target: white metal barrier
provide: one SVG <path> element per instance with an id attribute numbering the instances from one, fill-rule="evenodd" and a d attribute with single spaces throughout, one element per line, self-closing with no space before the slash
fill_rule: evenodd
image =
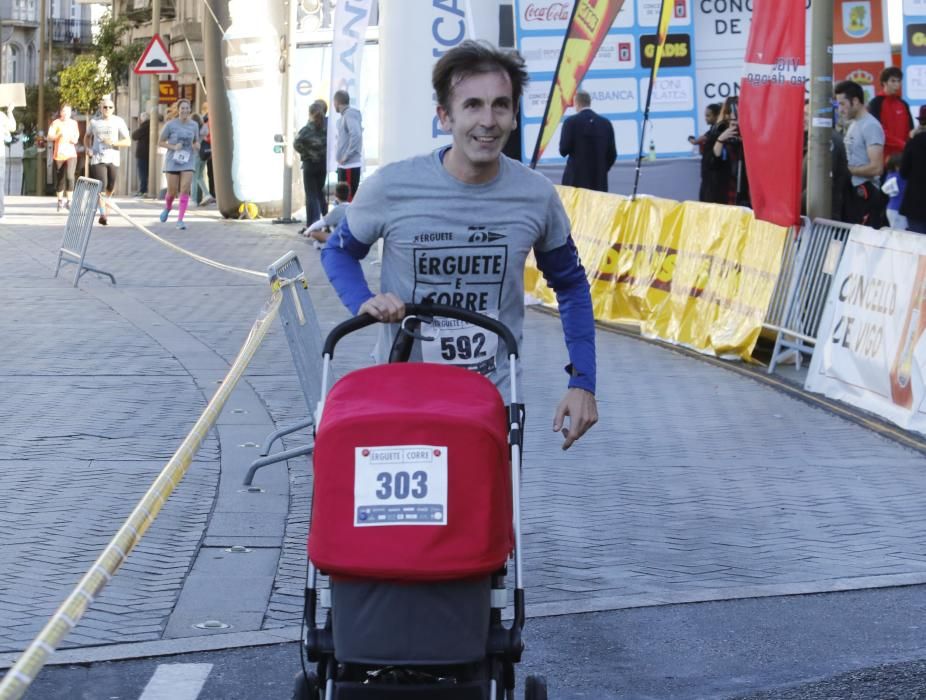
<path id="1" fill-rule="evenodd" d="M 787 274 L 787 291 L 782 315 L 778 323 L 774 323 L 771 309 L 765 326 L 777 331 L 777 338 L 768 370 L 770 374 L 786 355 L 794 355 L 798 368 L 802 360 L 801 353 L 812 355 L 831 279 L 837 268 L 853 225 L 824 219 L 815 219 L 809 227 L 805 222 L 794 244 L 793 265 L 786 274 L 784 260 L 782 266 L 782 278 Z M 780 278 L 779 285 L 785 282 Z"/>

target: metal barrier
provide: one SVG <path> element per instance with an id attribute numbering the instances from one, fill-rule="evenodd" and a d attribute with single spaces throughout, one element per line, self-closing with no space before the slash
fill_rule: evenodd
<path id="1" fill-rule="evenodd" d="M 788 284 L 788 291 L 782 321 L 776 328 L 777 338 L 767 373 L 772 373 L 777 365 L 785 356 L 793 354 L 799 369 L 801 364 L 801 353 L 812 355 L 832 276 L 837 268 L 853 225 L 824 219 L 815 219 L 811 226 L 802 228 L 796 244 L 797 251 L 792 274 Z"/>
<path id="2" fill-rule="evenodd" d="M 87 264 L 85 259 L 97 207 L 101 184 L 98 180 L 80 177 L 74 190 L 56 265 L 55 276 L 56 278 L 62 263 L 74 263 L 77 267 L 72 286 L 77 287 L 80 277 L 88 271 L 110 278 L 112 285 L 116 284 L 115 277 L 110 273 Z"/>
<path id="3" fill-rule="evenodd" d="M 308 292 L 308 286 L 303 269 L 295 253 L 291 251 L 269 266 L 268 273 L 271 288 L 274 292 L 281 291 L 283 296 L 280 308 L 280 318 L 291 353 L 296 372 L 310 416 L 314 416 L 321 394 L 321 363 L 323 340 L 314 306 Z M 244 479 L 244 486 L 250 486 L 258 469 L 268 465 L 309 454 L 314 450 L 314 444 L 305 445 L 268 455 L 272 443 L 283 436 L 311 427 L 314 423 L 314 418 L 279 429 L 266 437 L 260 457 L 252 463 Z"/>
<path id="4" fill-rule="evenodd" d="M 811 221 L 806 217 L 801 217 L 802 225 L 796 230 L 791 227 L 785 240 L 782 252 L 781 265 L 779 275 L 769 303 L 763 327 L 770 330 L 777 331 L 781 330 L 782 322 L 784 318 L 788 294 L 795 267 L 798 242 L 804 231 L 810 229 Z"/>

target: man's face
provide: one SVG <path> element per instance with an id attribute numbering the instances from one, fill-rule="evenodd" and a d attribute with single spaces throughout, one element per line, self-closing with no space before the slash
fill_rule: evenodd
<path id="1" fill-rule="evenodd" d="M 706 108 L 704 115 L 705 121 L 707 125 L 711 126 L 715 124 L 717 120 L 717 116 L 710 110 Z"/>
<path id="2" fill-rule="evenodd" d="M 455 83 L 451 92 L 449 110 L 438 105 L 437 112 L 443 129 L 452 133 L 456 161 L 476 171 L 495 167 L 499 156 L 511 133 L 516 127 L 516 107 L 513 100 L 511 79 L 506 72 L 494 71 L 489 73 L 479 73 L 464 78 Z"/>
<path id="3" fill-rule="evenodd" d="M 70 119 L 72 114 L 72 110 L 70 106 L 65 106 L 61 108 L 61 118 L 65 120 Z"/>
<path id="4" fill-rule="evenodd" d="M 334 108 L 337 113 L 342 113 L 347 106 L 347 103 L 343 103 L 336 101 L 332 104 L 334 104 Z"/>
<path id="5" fill-rule="evenodd" d="M 882 84 L 885 95 L 895 96 L 900 94 L 902 82 L 900 78 L 892 77 Z"/>
<path id="6" fill-rule="evenodd" d="M 844 94 L 837 95 L 838 109 L 840 116 L 846 119 L 854 119 L 858 114 L 861 104 L 857 99 L 850 99 Z"/>
<path id="7" fill-rule="evenodd" d="M 114 103 L 109 100 L 105 100 L 100 103 L 99 109 L 101 113 L 104 118 L 107 118 L 113 114 L 114 110 Z"/>

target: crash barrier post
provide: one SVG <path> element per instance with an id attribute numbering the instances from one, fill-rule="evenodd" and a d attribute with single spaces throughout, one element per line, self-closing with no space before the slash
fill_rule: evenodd
<path id="1" fill-rule="evenodd" d="M 140 540 L 188 469 L 202 442 L 214 425 L 222 409 L 266 335 L 279 308 L 281 295 L 276 292 L 267 302 L 252 327 L 248 337 L 218 389 L 188 435 L 110 542 L 78 584 L 0 682 L 0 700 L 17 700 L 22 697 L 57 646 L 75 626 Z"/>
<path id="2" fill-rule="evenodd" d="M 86 263 L 85 258 L 96 213 L 101 184 L 98 180 L 80 177 L 73 192 L 64 233 L 59 252 L 54 276 L 57 277 L 61 264 L 66 262 L 77 266 L 72 286 L 77 287 L 80 277 L 89 271 L 109 278 L 114 286 L 116 282 L 115 277 L 109 273 Z"/>
<path id="3" fill-rule="evenodd" d="M 244 479 L 244 486 L 250 486 L 258 469 L 268 465 L 309 454 L 314 450 L 314 444 L 300 446 L 268 455 L 272 443 L 281 437 L 311 427 L 314 423 L 314 416 L 322 391 L 320 375 L 323 340 L 317 316 L 309 293 L 306 277 L 296 254 L 292 250 L 267 268 L 271 290 L 283 292 L 279 315 L 293 360 L 298 380 L 308 409 L 309 419 L 280 429 L 267 436 L 261 453 L 262 457 L 252 463 Z"/>
<path id="4" fill-rule="evenodd" d="M 812 223 L 809 218 L 801 216 L 801 227 L 793 227 L 789 230 L 789 234 L 786 238 L 782 252 L 781 269 L 769 305 L 762 328 L 777 332 L 781 329 L 796 264 L 796 256 L 800 240 L 811 227 Z"/>
<path id="5" fill-rule="evenodd" d="M 776 341 L 768 371 L 770 375 L 785 355 L 794 354 L 798 369 L 802 363 L 801 353 L 812 356 L 832 276 L 837 268 L 853 225 L 824 219 L 815 219 L 809 229 L 804 229 L 798 241 L 795 265 L 785 305 L 785 313 L 776 335 Z"/>

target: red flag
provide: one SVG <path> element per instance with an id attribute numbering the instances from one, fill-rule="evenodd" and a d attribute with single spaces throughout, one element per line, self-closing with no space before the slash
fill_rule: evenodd
<path id="1" fill-rule="evenodd" d="M 803 113 L 806 74 L 805 45 L 805 0 L 755 0 L 739 103 L 740 130 L 743 140 L 751 200 L 756 217 L 783 226 L 799 223 L 800 210 Z"/>

